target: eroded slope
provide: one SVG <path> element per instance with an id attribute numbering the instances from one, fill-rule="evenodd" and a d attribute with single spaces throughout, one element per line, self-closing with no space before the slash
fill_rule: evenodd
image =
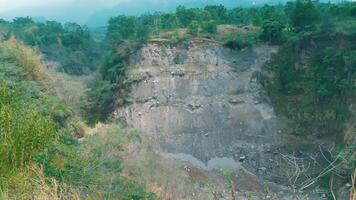
<path id="1" fill-rule="evenodd" d="M 213 158 L 220 158 L 225 157 L 244 160 L 247 166 L 256 171 L 267 163 L 274 151 L 282 143 L 280 135 L 282 128 L 259 83 L 260 75 L 259 71 L 262 66 L 276 49 L 265 45 L 261 45 L 248 49 L 237 51 L 226 48 L 217 43 L 194 40 L 173 45 L 158 43 L 150 43 L 129 57 L 128 64 L 133 67 L 130 73 L 131 78 L 144 79 L 133 88 L 132 94 L 134 101 L 131 105 L 118 109 L 114 115 L 118 121 L 126 123 L 151 135 L 158 141 L 162 150 L 169 153 L 184 155 L 191 155 L 195 158 L 206 163 Z M 192 160 L 189 156 L 185 158 Z"/>

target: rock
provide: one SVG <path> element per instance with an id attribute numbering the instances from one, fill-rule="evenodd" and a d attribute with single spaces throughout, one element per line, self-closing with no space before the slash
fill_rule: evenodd
<path id="1" fill-rule="evenodd" d="M 230 99 L 228 102 L 231 104 L 235 104 L 244 103 L 244 101 L 236 99 Z"/>
<path id="2" fill-rule="evenodd" d="M 145 72 L 145 74 L 146 78 L 150 78 L 153 77 L 151 73 L 147 72 Z"/>
<path id="3" fill-rule="evenodd" d="M 263 172 L 267 170 L 267 168 L 265 167 L 262 167 L 258 168 L 258 171 L 262 171 Z"/>
<path id="4" fill-rule="evenodd" d="M 246 158 L 245 156 L 240 156 L 239 159 L 240 162 L 244 162 Z"/>
<path id="5" fill-rule="evenodd" d="M 237 154 L 234 158 L 237 162 L 241 159 L 246 167 L 256 169 L 267 160 L 267 164 L 263 164 L 266 168 L 269 163 L 266 151 L 260 151 L 261 145 L 270 145 L 272 150 L 284 143 L 284 138 L 279 135 L 278 130 L 282 129 L 284 122 L 279 122 L 271 105 L 265 104 L 265 100 L 260 97 L 260 89 L 258 81 L 253 82 L 258 86 L 253 90 L 248 90 L 253 71 L 259 70 L 274 51 L 274 47 L 262 44 L 254 46 L 250 51 L 243 52 L 239 51 L 233 51 L 218 44 L 208 42 L 167 45 L 163 44 L 152 44 L 148 43 L 128 57 L 129 66 L 136 66 L 141 70 L 129 70 L 129 74 L 135 76 L 142 71 L 151 73 L 146 75 L 149 79 L 149 84 L 141 82 L 133 86 L 130 94 L 134 98 L 151 98 L 148 103 L 143 103 L 128 104 L 117 109 L 118 114 L 115 118 L 124 117 L 129 126 L 141 130 L 143 134 L 154 135 L 159 149 L 165 152 L 189 154 L 199 160 L 205 162 L 213 158 Z M 262 104 L 257 106 L 252 103 L 259 98 Z M 158 63 L 159 67 L 152 67 L 151 62 Z M 142 117 L 137 117 L 137 110 L 143 113 Z M 206 128 L 210 131 L 200 132 Z M 179 76 L 183 72 L 185 73 L 184 77 Z M 267 119 L 265 115 L 272 116 Z M 230 65 L 235 61 L 234 66 Z M 214 65 L 218 63 L 218 68 Z M 225 108 L 221 107 L 225 104 Z"/>
<path id="6" fill-rule="evenodd" d="M 195 104 L 195 105 L 191 103 L 190 102 L 187 106 L 189 110 L 194 111 L 200 108 L 202 106 L 199 104 Z"/>

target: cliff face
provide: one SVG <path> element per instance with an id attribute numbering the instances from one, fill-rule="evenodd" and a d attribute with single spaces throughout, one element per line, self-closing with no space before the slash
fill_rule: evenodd
<path id="1" fill-rule="evenodd" d="M 222 158 L 226 158 L 243 161 L 244 166 L 255 172 L 266 169 L 270 160 L 280 146 L 284 143 L 282 137 L 284 126 L 276 116 L 259 82 L 261 78 L 259 71 L 262 66 L 277 49 L 266 45 L 260 45 L 240 51 L 231 50 L 219 44 L 205 41 L 191 41 L 179 43 L 175 45 L 158 43 L 149 43 L 129 57 L 128 64 L 133 67 L 130 73 L 131 78 L 144 79 L 133 87 L 132 94 L 134 102 L 128 106 L 118 109 L 114 114 L 115 119 L 119 122 L 128 124 L 155 138 L 162 151 L 186 159 L 213 165 L 212 160 Z M 218 167 L 228 167 L 228 165 Z"/>

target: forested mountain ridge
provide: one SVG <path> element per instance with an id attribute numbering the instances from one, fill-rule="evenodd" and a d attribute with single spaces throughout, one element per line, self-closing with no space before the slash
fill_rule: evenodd
<path id="1" fill-rule="evenodd" d="M 214 5 L 198 8 L 177 7 L 175 12 L 147 14 L 139 16 L 119 16 L 110 18 L 106 35 L 103 41 L 94 40 L 89 28 L 73 23 L 63 24 L 51 21 L 35 22 L 30 18 L 18 18 L 10 22 L 0 20 L 0 171 L 0 199 L 216 199 L 220 196 L 224 199 L 248 198 L 255 199 L 308 198 L 318 199 L 335 195 L 341 199 L 356 192 L 349 177 L 355 170 L 355 144 L 356 34 L 356 3 L 350 2 L 335 4 L 299 0 L 281 5 L 268 5 L 250 8 L 228 8 Z M 155 152 L 157 141 L 151 141 L 143 129 L 140 133 L 129 128 L 131 122 L 122 120 L 125 114 L 151 130 L 163 126 L 156 133 L 169 134 L 177 142 L 191 133 L 193 138 L 174 148 L 173 153 L 186 153 L 193 156 L 187 159 L 196 165 L 170 158 L 167 160 Z M 209 170 L 199 165 L 209 159 L 220 155 L 223 163 L 233 161 L 235 169 Z M 165 107 L 169 110 L 156 113 L 152 119 L 144 120 L 149 114 Z M 240 145 L 239 141 L 250 141 L 251 150 Z M 208 124 L 217 127 L 210 128 L 203 122 L 211 117 L 216 120 Z M 158 118 L 171 119 L 172 126 L 164 127 L 165 121 Z M 189 126 L 188 133 L 177 128 L 181 124 Z M 268 144 L 286 142 L 276 148 Z M 207 147 L 205 153 L 196 149 L 201 146 Z M 177 114 L 173 113 L 180 105 L 183 109 Z M 210 107 L 210 112 L 200 115 Z M 227 132 L 230 138 L 222 137 Z M 276 183 L 289 187 L 279 187 Z"/>

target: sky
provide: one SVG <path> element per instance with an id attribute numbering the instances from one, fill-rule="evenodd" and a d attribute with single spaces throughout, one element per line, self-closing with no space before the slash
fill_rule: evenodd
<path id="1" fill-rule="evenodd" d="M 51 8 L 59 6 L 60 7 L 65 7 L 69 5 L 71 5 L 94 6 L 91 8 L 102 8 L 109 7 L 115 5 L 120 2 L 126 0 L 0 0 L 0 12 L 15 11 L 28 9 L 29 10 L 36 9 Z"/>
<path id="2" fill-rule="evenodd" d="M 0 0 L 0 18 L 10 19 L 10 18 L 22 16 L 43 17 L 50 20 L 69 21 L 83 22 L 91 16 L 95 12 L 100 10 L 109 8 L 122 2 L 129 1 L 127 0 Z"/>
<path id="3" fill-rule="evenodd" d="M 188 7 L 201 7 L 213 4 L 222 4 L 229 8 L 239 6 L 253 6 L 258 4 L 260 5 L 266 3 L 283 3 L 289 0 L 0 0 L 0 17 L 6 20 L 10 20 L 16 17 L 24 17 L 29 16 L 38 21 L 53 20 L 63 22 L 76 22 L 80 24 L 85 24 L 92 27 L 97 27 L 106 26 L 108 20 L 111 16 L 115 16 L 123 14 L 130 15 L 137 15 L 145 13 L 158 11 L 169 12 L 175 10 L 176 6 L 180 5 L 184 5 Z M 340 0 L 331 0 L 334 1 L 342 1 Z"/>
<path id="4" fill-rule="evenodd" d="M 188 7 L 201 7 L 210 4 L 224 4 L 228 5 L 235 4 L 245 4 L 256 0 L 252 0 L 0 0 L 0 18 L 10 20 L 15 17 L 24 17 L 29 16 L 35 19 L 41 19 L 61 21 L 61 22 L 72 21 L 82 24 L 103 24 L 113 15 L 118 15 L 122 14 L 131 15 L 137 15 L 149 12 L 162 11 L 173 11 L 177 5 L 185 5 Z M 255 1 L 278 1 L 276 0 L 257 0 Z"/>

